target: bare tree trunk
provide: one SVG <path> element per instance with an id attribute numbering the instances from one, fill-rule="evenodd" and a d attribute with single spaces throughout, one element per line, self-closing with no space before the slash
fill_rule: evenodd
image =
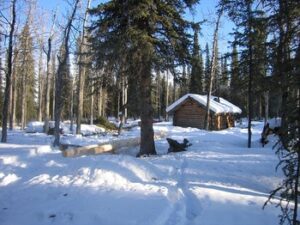
<path id="1" fill-rule="evenodd" d="M 0 110 L 2 110 L 3 104 L 2 100 L 3 100 L 2 90 L 3 76 L 2 71 L 4 71 L 4 68 L 2 66 L 2 53 L 1 55 L 2 49 L 2 37 L 0 34 Z M 0 31 L 1 32 L 2 32 L 1 28 Z"/>
<path id="2" fill-rule="evenodd" d="M 57 54 L 53 54 L 52 59 L 52 66 L 51 64 L 52 70 L 52 89 L 53 87 L 52 94 L 52 120 L 54 120 L 55 110 L 55 95 L 56 89 L 55 85 L 56 81 L 56 66 L 55 64 L 56 60 L 55 55 Z"/>
<path id="3" fill-rule="evenodd" d="M 9 106 L 10 90 L 12 71 L 12 65 L 13 45 L 13 39 L 15 27 L 16 19 L 16 1 L 18 0 L 12 0 L 11 2 L 12 20 L 10 24 L 10 29 L 9 38 L 8 49 L 7 64 L 6 83 L 4 97 L 4 101 L 2 115 L 2 133 L 1 142 L 7 142 L 7 125 Z"/>
<path id="4" fill-rule="evenodd" d="M 265 110 L 264 114 L 265 114 L 264 118 L 265 124 L 267 123 L 269 115 L 269 91 L 265 91 L 267 92 L 264 92 L 264 96 Z"/>
<path id="5" fill-rule="evenodd" d="M 205 129 L 208 130 L 209 130 L 210 124 L 210 101 L 212 89 L 213 81 L 215 76 L 216 66 L 217 54 L 216 56 L 217 46 L 217 42 L 219 25 L 222 14 L 223 13 L 223 9 L 222 8 L 219 12 L 218 16 L 214 33 L 213 46 L 212 54 L 211 59 L 211 66 L 209 80 L 209 84 L 207 98 L 207 102 L 205 120 Z"/>
<path id="6" fill-rule="evenodd" d="M 43 89 L 43 68 L 42 51 L 42 45 L 40 48 L 39 60 L 38 71 L 38 121 L 42 121 L 42 105 Z"/>
<path id="7" fill-rule="evenodd" d="M 26 122 L 25 116 L 26 108 L 26 102 L 27 90 L 26 85 L 27 87 L 26 80 L 26 75 L 24 74 L 22 74 L 22 84 L 21 91 L 22 89 L 21 104 L 21 129 L 24 130 Z"/>
<path id="8" fill-rule="evenodd" d="M 175 73 L 173 73 L 173 90 L 172 97 L 174 103 L 176 100 L 176 84 Z"/>
<path id="9" fill-rule="evenodd" d="M 122 103 L 121 101 L 122 108 L 121 106 L 122 110 L 122 121 L 124 124 L 127 119 L 127 88 L 128 90 L 127 85 L 128 85 L 127 83 L 127 79 L 125 75 L 124 76 L 123 74 L 121 83 L 122 89 Z"/>
<path id="10" fill-rule="evenodd" d="M 73 91 L 74 85 L 74 80 L 72 77 L 71 86 L 71 97 L 70 112 L 70 130 L 72 134 L 73 132 L 73 124 L 74 114 L 73 110 L 74 104 L 74 89 Z"/>
<path id="11" fill-rule="evenodd" d="M 99 117 L 102 116 L 102 101 L 103 103 L 102 98 L 103 98 L 102 95 L 103 87 L 102 89 L 102 84 L 100 84 L 100 86 L 98 94 L 98 115 Z"/>
<path id="12" fill-rule="evenodd" d="M 107 102 L 107 89 L 106 88 L 102 90 L 103 94 L 103 97 L 102 100 L 103 98 L 102 103 L 102 116 L 106 116 L 106 112 Z"/>
<path id="13" fill-rule="evenodd" d="M 54 26 L 56 18 L 56 13 L 54 13 L 53 18 L 53 23 L 50 31 L 50 35 L 48 39 L 48 48 L 46 54 L 47 58 L 46 71 L 46 75 L 45 94 L 45 105 L 43 115 L 44 113 L 44 122 L 45 120 L 44 127 L 44 132 L 47 134 L 49 130 L 50 109 L 50 89 L 51 77 L 50 66 L 52 45 L 52 40 L 53 36 Z M 53 75 L 54 77 L 54 72 Z"/>
<path id="14" fill-rule="evenodd" d="M 298 206 L 298 198 L 300 194 L 299 191 L 300 181 L 299 176 L 300 178 L 300 153 L 298 150 L 297 157 L 296 172 L 294 188 L 295 190 L 294 196 L 295 194 L 294 200 L 295 200 L 294 204 L 293 215 L 293 225 L 297 225 L 298 224 L 297 220 Z M 299 151 L 299 146 L 298 149 Z"/>
<path id="15" fill-rule="evenodd" d="M 12 75 L 11 86 L 11 103 L 10 107 L 9 124 L 9 128 L 11 131 L 14 127 L 15 120 L 16 116 L 16 97 L 17 99 L 16 93 L 17 95 L 15 87 L 16 85 L 16 74 L 15 67 L 13 67 Z M 15 50 L 15 54 L 14 58 L 16 59 L 17 57 L 17 53 Z"/>
<path id="16" fill-rule="evenodd" d="M 168 107 L 169 103 L 169 70 L 166 71 L 167 75 L 166 88 L 166 97 L 165 101 L 166 103 L 166 107 Z M 168 113 L 166 113 L 165 120 L 168 121 Z"/>
<path id="17" fill-rule="evenodd" d="M 81 123 L 83 111 L 83 97 L 84 87 L 86 72 L 86 64 L 85 66 L 86 60 L 86 38 L 85 36 L 86 24 L 88 17 L 88 8 L 89 10 L 91 0 L 88 0 L 87 5 L 87 6 L 84 18 L 82 32 L 79 54 L 79 68 L 78 87 L 77 94 L 78 92 L 77 101 L 78 101 L 77 106 L 77 110 L 76 133 L 79 134 L 81 133 Z"/>
<path id="18" fill-rule="evenodd" d="M 117 76 L 116 82 L 117 88 L 116 90 L 117 94 L 116 92 L 117 98 L 117 115 L 116 115 L 119 120 L 121 118 L 119 118 L 120 116 L 120 104 L 121 90 L 120 91 L 121 87 L 119 86 L 121 86 L 120 82 L 120 78 L 118 77 Z"/>
<path id="19" fill-rule="evenodd" d="M 72 24 L 73 21 L 76 13 L 79 1 L 80 0 L 75 0 L 74 7 L 73 5 L 72 13 L 69 19 L 66 27 L 64 31 L 64 36 L 63 41 L 64 45 L 59 59 L 59 63 L 57 72 L 57 76 L 55 84 L 55 90 L 56 88 L 55 95 L 55 115 L 54 113 L 55 121 L 55 126 L 54 133 L 55 139 L 53 145 L 55 146 L 59 146 L 60 140 L 60 127 L 61 113 L 63 105 L 62 90 L 65 84 L 64 85 L 63 77 L 65 73 L 67 73 L 68 62 L 69 52 L 69 41 Z"/>
<path id="20" fill-rule="evenodd" d="M 252 93 L 253 73 L 253 51 L 251 31 L 252 29 L 252 15 L 251 2 L 248 2 L 247 10 L 248 12 L 248 29 L 250 34 L 248 34 L 248 41 L 249 61 L 249 70 L 248 89 L 248 148 L 251 148 L 251 141 L 252 133 L 251 126 L 253 114 L 253 108 Z"/>
<path id="21" fill-rule="evenodd" d="M 91 93 L 90 109 L 90 124 L 93 125 L 94 115 L 94 83 L 92 79 L 91 81 L 91 91 L 92 95 Z"/>

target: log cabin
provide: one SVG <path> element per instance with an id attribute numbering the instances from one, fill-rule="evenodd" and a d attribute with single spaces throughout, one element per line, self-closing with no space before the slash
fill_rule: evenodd
<path id="1" fill-rule="evenodd" d="M 173 117 L 173 126 L 190 127 L 204 129 L 205 125 L 205 119 L 207 103 L 207 95 L 190 94 L 186 94 L 176 101 L 169 106 L 168 106 L 166 110 L 168 114 Z M 210 130 L 220 130 L 225 129 L 230 127 L 234 127 L 234 118 L 236 114 L 240 114 L 242 112 L 241 109 L 223 98 L 214 96 L 211 96 L 210 103 Z"/>

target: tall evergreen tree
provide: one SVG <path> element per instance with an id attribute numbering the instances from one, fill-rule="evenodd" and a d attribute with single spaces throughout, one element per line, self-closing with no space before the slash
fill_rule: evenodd
<path id="1" fill-rule="evenodd" d="M 300 131 L 299 127 L 300 121 L 299 113 L 300 109 L 300 80 L 299 76 L 300 44 L 299 35 L 300 29 L 299 25 L 300 11 L 300 2 L 291 0 L 266 0 L 266 9 L 269 13 L 268 24 L 269 28 L 273 35 L 272 43 L 274 47 L 275 58 L 274 63 L 273 74 L 276 81 L 278 81 L 277 85 L 277 89 L 281 94 L 281 130 L 280 139 L 277 145 L 277 151 L 280 161 L 280 165 L 284 173 L 285 177 L 280 186 L 271 193 L 269 200 L 276 196 L 280 196 L 280 200 L 277 205 L 281 208 L 282 213 L 280 216 L 280 224 L 287 224 L 298 225 L 300 222 L 299 214 L 300 160 L 300 144 L 299 139 L 300 135 Z"/>
<path id="2" fill-rule="evenodd" d="M 152 122 L 152 117 L 153 111 L 151 101 L 151 87 L 152 77 L 151 73 L 156 64 L 168 66 L 173 61 L 182 62 L 188 54 L 188 39 L 186 33 L 186 29 L 188 24 L 182 17 L 185 9 L 194 5 L 198 0 L 157 1 L 149 0 L 145 0 L 141 1 L 135 0 L 130 1 L 126 0 L 120 1 L 113 0 L 103 4 L 91 10 L 92 15 L 98 16 L 98 20 L 94 21 L 91 28 L 93 36 L 93 46 L 96 54 L 95 58 L 100 68 L 104 63 L 113 62 L 119 63 L 125 58 L 129 69 L 139 82 L 139 92 L 141 100 L 140 104 L 141 114 L 141 142 L 139 155 L 143 155 L 156 154 L 154 142 L 154 134 Z"/>
<path id="3" fill-rule="evenodd" d="M 251 148 L 251 140 L 252 136 L 251 127 L 253 116 L 253 84 L 255 71 L 254 69 L 255 65 L 254 52 L 255 34 L 254 30 L 255 18 L 256 18 L 262 15 L 262 11 L 253 6 L 254 0 L 230 1 L 226 0 L 222 0 L 221 3 L 225 8 L 225 11 L 227 11 L 229 16 L 237 26 L 237 30 L 235 31 L 236 39 L 238 43 L 243 49 L 241 52 L 240 60 L 243 68 L 247 77 L 247 103 L 248 113 L 247 111 L 248 119 L 248 147 Z"/>
<path id="4" fill-rule="evenodd" d="M 79 0 L 74 0 L 73 5 L 72 12 L 69 18 L 68 19 L 67 24 L 64 30 L 63 35 L 63 40 L 58 59 L 59 62 L 55 80 L 55 99 L 54 110 L 55 126 L 54 133 L 55 137 L 53 145 L 55 146 L 59 146 L 60 142 L 60 123 L 62 111 L 64 103 L 64 101 L 63 90 L 66 85 L 66 77 L 68 76 L 69 68 L 69 43 L 71 30 L 73 21 L 78 8 Z"/>
<path id="5" fill-rule="evenodd" d="M 207 94 L 209 85 L 210 67 L 211 65 L 210 58 L 211 56 L 210 55 L 208 43 L 206 43 L 205 48 L 205 68 L 204 77 L 205 91 Z"/>
<path id="6" fill-rule="evenodd" d="M 231 60 L 230 79 L 230 99 L 233 103 L 237 105 L 242 106 L 239 96 L 240 96 L 241 86 L 242 85 L 241 83 L 239 67 L 239 59 L 238 54 L 236 41 L 233 42 L 233 47 L 231 56 Z"/>
<path id="7" fill-rule="evenodd" d="M 227 99 L 228 99 L 229 95 L 229 74 L 227 66 L 227 54 L 225 54 L 225 55 L 221 57 L 221 67 L 220 84 L 220 88 L 219 95 Z"/>
<path id="8" fill-rule="evenodd" d="M 36 86 L 34 66 L 33 51 L 33 39 L 31 35 L 30 27 L 27 21 L 20 35 L 18 56 L 15 63 L 16 69 L 16 73 L 19 74 L 19 78 L 17 84 L 19 88 L 17 90 L 17 96 L 19 97 L 19 101 L 17 101 L 19 112 L 17 111 L 21 120 L 21 127 L 23 130 L 26 125 L 26 121 L 36 118 L 37 114 L 37 110 L 35 100 L 35 93 L 36 95 L 35 86 Z"/>
<path id="9" fill-rule="evenodd" d="M 203 65 L 202 54 L 200 54 L 201 48 L 200 48 L 198 35 L 200 31 L 200 27 L 199 23 L 194 23 L 193 25 L 194 35 L 193 50 L 191 64 L 191 70 L 190 87 L 189 89 L 190 93 L 202 94 L 203 90 Z"/>

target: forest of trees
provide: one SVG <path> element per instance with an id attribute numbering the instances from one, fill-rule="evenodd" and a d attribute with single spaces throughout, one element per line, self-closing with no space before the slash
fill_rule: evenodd
<path id="1" fill-rule="evenodd" d="M 23 0 L 1 0 L 0 5 L 0 78 L 1 142 L 7 142 L 7 130 L 19 125 L 23 130 L 27 123 L 32 120 L 45 121 L 45 132 L 48 132 L 48 122 L 55 119 L 55 145 L 59 145 L 59 121 L 68 120 L 77 125 L 76 133 L 80 133 L 80 123 L 94 123 L 102 117 L 122 115 L 122 119 L 133 118 L 141 118 L 141 144 L 140 155 L 156 154 L 153 137 L 152 119 L 162 120 L 167 119 L 166 107 L 175 100 L 187 93 L 221 96 L 243 109 L 242 117 L 248 117 L 249 147 L 251 147 L 251 121 L 255 119 L 261 120 L 276 117 L 281 117 L 281 138 L 277 148 L 283 162 L 293 167 L 286 167 L 286 185 L 278 190 L 288 199 L 293 199 L 297 206 L 300 156 L 299 144 L 300 34 L 300 2 L 293 0 L 242 0 L 238 1 L 220 0 L 216 9 L 214 38 L 208 43 L 201 43 L 200 35 L 203 23 L 208 21 L 186 21 L 183 14 L 197 5 L 199 0 L 180 0 L 172 1 L 136 0 L 108 1 L 99 5 L 91 0 L 74 0 L 68 2 L 68 13 L 61 16 L 59 11 L 46 11 L 40 8 L 37 1 Z M 232 35 L 231 50 L 224 53 L 219 51 L 218 36 L 218 23 L 226 15 L 235 25 Z M 282 221 L 289 220 L 295 222 L 297 211 L 292 212 L 283 209 Z"/>

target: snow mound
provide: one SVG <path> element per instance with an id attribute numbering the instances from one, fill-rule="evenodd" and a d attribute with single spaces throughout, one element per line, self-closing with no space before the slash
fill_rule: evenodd
<path id="1" fill-rule="evenodd" d="M 26 132 L 29 133 L 42 133 L 44 128 L 43 129 L 44 125 L 44 122 L 34 121 L 28 123 L 26 128 L 25 129 Z"/>
<path id="2" fill-rule="evenodd" d="M 81 127 L 81 134 L 84 136 L 94 135 L 104 133 L 105 131 L 105 129 L 101 127 L 95 126 L 97 125 L 92 125 L 82 124 Z"/>
<path id="3" fill-rule="evenodd" d="M 6 186 L 16 182 L 16 181 L 20 179 L 20 177 L 19 177 L 15 174 L 11 173 L 6 175 L 5 174 L 0 172 L 0 187 L 2 186 Z"/>

